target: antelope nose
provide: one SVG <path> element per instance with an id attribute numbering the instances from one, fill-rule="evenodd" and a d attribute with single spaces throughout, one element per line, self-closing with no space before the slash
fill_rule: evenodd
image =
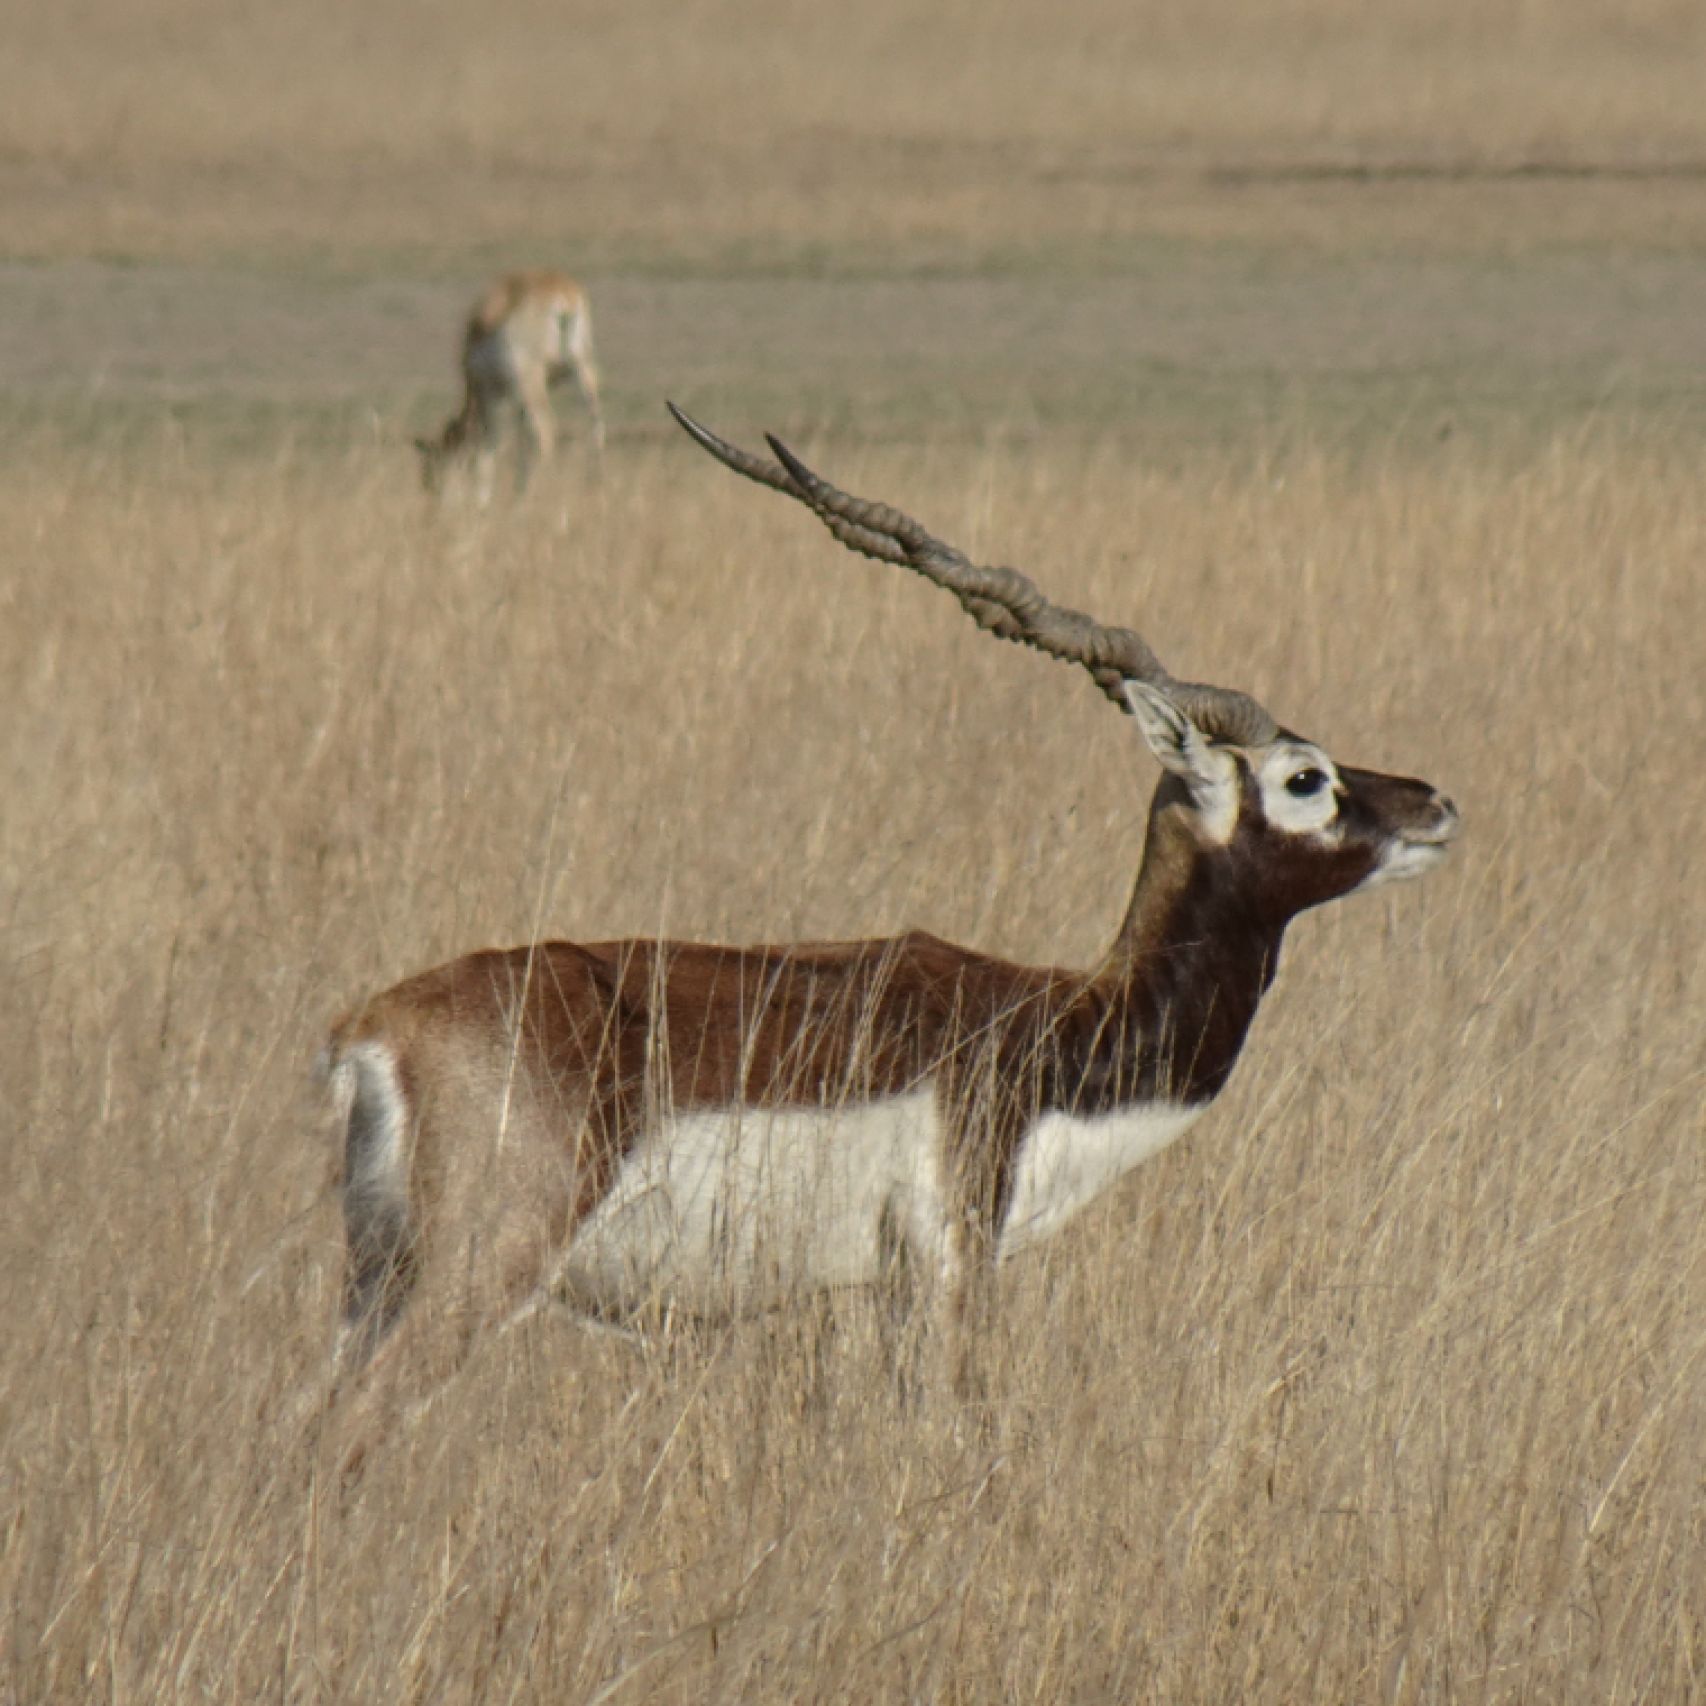
<path id="1" fill-rule="evenodd" d="M 1438 816 L 1436 831 L 1439 839 L 1443 841 L 1448 840 L 1455 836 L 1461 821 L 1459 812 L 1454 802 L 1449 796 L 1436 792 L 1434 802 Z"/>

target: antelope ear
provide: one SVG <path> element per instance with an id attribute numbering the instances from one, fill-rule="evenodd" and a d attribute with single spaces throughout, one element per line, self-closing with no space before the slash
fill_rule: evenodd
<path id="1" fill-rule="evenodd" d="M 1187 782 L 1197 794 L 1223 787 L 1235 774 L 1235 764 L 1228 754 L 1216 749 L 1184 712 L 1163 691 L 1146 682 L 1128 678 L 1121 682 L 1126 701 L 1152 753 L 1165 769 Z"/>

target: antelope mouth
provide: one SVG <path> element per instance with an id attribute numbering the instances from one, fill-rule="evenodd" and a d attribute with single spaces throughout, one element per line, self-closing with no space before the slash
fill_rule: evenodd
<path id="1" fill-rule="evenodd" d="M 1389 883 L 1412 880 L 1432 870 L 1443 861 L 1461 826 L 1461 818 L 1453 803 L 1442 796 L 1437 798 L 1431 821 L 1401 829 L 1389 845 L 1379 863 L 1360 887 L 1365 889 Z"/>
<path id="2" fill-rule="evenodd" d="M 1423 848 L 1433 848 L 1442 853 L 1458 835 L 1461 825 L 1461 817 L 1453 801 L 1440 795 L 1436 801 L 1436 816 L 1431 824 L 1407 831 L 1403 839 L 1408 844 Z"/>

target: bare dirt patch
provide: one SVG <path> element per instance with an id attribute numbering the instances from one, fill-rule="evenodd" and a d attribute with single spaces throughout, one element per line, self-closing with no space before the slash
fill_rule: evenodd
<path id="1" fill-rule="evenodd" d="M 1692 421 L 1706 400 L 1706 253 L 1540 251 L 1521 258 L 1291 255 L 1244 247 L 1167 245 L 1128 255 L 1118 271 L 829 277 L 608 275 L 592 279 L 598 334 L 618 429 L 662 434 L 661 397 L 680 394 L 777 420 L 872 432 L 1091 431 L 1246 437 L 1281 418 L 1299 418 L 1332 435 L 1569 418 L 1605 408 L 1665 409 Z M 208 265 L 0 264 L 0 389 L 12 406 L 76 415 L 247 406 L 287 420 L 303 411 L 424 419 L 453 396 L 459 316 L 481 275 L 335 274 Z"/>

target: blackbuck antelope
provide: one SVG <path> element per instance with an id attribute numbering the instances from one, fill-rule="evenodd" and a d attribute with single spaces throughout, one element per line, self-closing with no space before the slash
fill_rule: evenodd
<path id="1" fill-rule="evenodd" d="M 940 1299 L 960 1388 L 995 1264 L 1055 1232 L 1118 1178 L 1185 1132 L 1225 1085 L 1276 966 L 1285 927 L 1303 909 L 1435 866 L 1459 827 L 1453 804 L 1425 782 L 1342 766 L 1239 691 L 1175 680 L 1138 634 L 1052 604 L 1018 571 L 976 565 L 896 510 L 836 490 L 772 438 L 775 462 L 740 450 L 673 410 L 692 438 L 733 471 L 801 501 L 852 551 L 913 570 L 951 592 L 983 629 L 1082 667 L 1135 724 L 1162 767 L 1130 908 L 1102 963 L 1087 972 L 1011 963 L 916 932 L 873 940 L 741 948 L 664 940 L 544 943 L 465 956 L 378 994 L 335 1026 L 325 1061 L 345 1112 L 343 1204 L 348 1262 L 338 1361 L 344 1378 L 376 1359 L 448 1372 L 474 1337 L 561 1300 L 606 1323 L 671 1311 L 700 1318 L 765 1307 L 801 1292 L 924 1276 Z"/>
<path id="2" fill-rule="evenodd" d="M 451 465 L 473 463 L 480 505 L 490 501 L 498 445 L 512 416 L 518 432 L 517 491 L 524 490 L 535 458 L 549 458 L 555 446 L 556 430 L 549 399 L 550 388 L 572 378 L 591 414 L 596 449 L 603 450 L 604 431 L 589 309 L 585 290 L 577 281 L 559 272 L 537 270 L 497 278 L 472 307 L 465 326 L 460 361 L 465 390 L 463 404 L 436 439 L 416 439 L 426 488 L 436 493 Z"/>

